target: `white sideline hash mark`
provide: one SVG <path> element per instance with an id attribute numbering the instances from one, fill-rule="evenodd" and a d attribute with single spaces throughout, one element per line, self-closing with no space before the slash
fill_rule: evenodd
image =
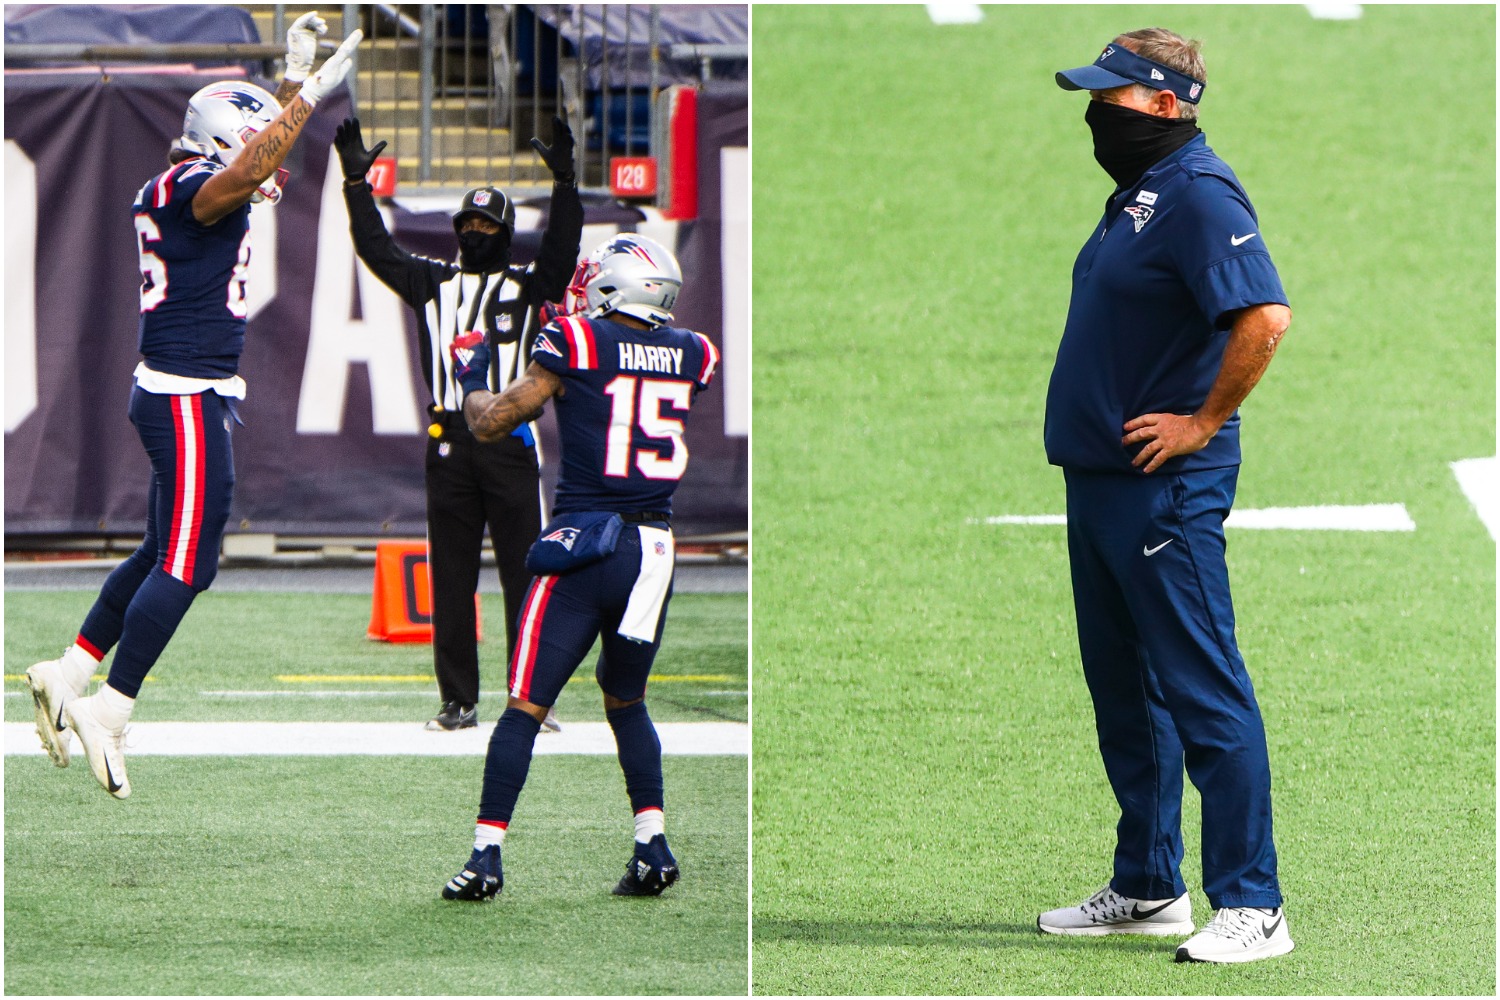
<path id="1" fill-rule="evenodd" d="M 159 722 L 132 724 L 125 735 L 126 758 L 138 756 L 333 756 L 356 755 L 419 756 L 485 756 L 493 724 L 455 732 L 426 731 L 418 722 L 378 723 Z M 749 724 L 724 722 L 656 723 L 664 755 L 745 756 L 749 750 Z M 616 746 L 611 729 L 606 722 L 564 722 L 564 731 L 537 739 L 535 754 L 616 755 Z M 5 756 L 28 756 L 44 754 L 33 723 L 4 723 Z"/>
<path id="2" fill-rule="evenodd" d="M 1450 464 L 1461 488 L 1493 539 L 1500 539 L 1500 459 L 1492 457 L 1463 460 Z"/>
<path id="3" fill-rule="evenodd" d="M 978 4 L 956 3 L 930 3 L 925 5 L 928 14 L 933 23 L 939 25 L 980 23 L 983 19 L 983 12 Z"/>
<path id="4" fill-rule="evenodd" d="M 1314 19 L 1329 20 L 1356 20 L 1362 16 L 1362 5 L 1353 3 L 1312 3 L 1303 5 Z"/>
<path id="5" fill-rule="evenodd" d="M 1342 506 L 1337 505 L 1234 510 L 1225 521 L 1226 527 L 1269 530 L 1384 531 L 1405 532 L 1416 531 L 1416 526 L 1402 503 Z M 1020 524 L 1027 525 L 1066 525 L 1066 515 L 1018 515 L 970 519 L 969 523 L 996 525 Z"/>

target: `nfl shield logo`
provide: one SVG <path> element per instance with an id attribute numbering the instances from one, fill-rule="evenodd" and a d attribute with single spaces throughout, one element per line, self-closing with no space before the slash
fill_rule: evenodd
<path id="1" fill-rule="evenodd" d="M 1194 83 L 1190 88 L 1189 93 L 1191 98 L 1196 100 L 1202 89 L 1202 84 Z"/>
<path id="2" fill-rule="evenodd" d="M 654 544 L 655 553 L 659 556 L 665 555 L 666 549 L 665 544 L 661 541 L 656 541 Z"/>
<path id="3" fill-rule="evenodd" d="M 486 206 L 490 203 L 491 195 L 489 191 L 480 191 L 475 193 L 473 200 L 474 205 L 480 207 Z"/>

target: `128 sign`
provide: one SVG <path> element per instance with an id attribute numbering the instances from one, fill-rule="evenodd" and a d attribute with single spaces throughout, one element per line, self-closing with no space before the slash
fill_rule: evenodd
<path id="1" fill-rule="evenodd" d="M 613 157 L 610 165 L 611 191 L 616 197 L 637 198 L 655 196 L 657 185 L 657 166 L 655 157 Z"/>

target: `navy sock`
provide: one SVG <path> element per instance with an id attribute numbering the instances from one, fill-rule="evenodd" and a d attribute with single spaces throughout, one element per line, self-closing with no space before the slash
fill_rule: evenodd
<path id="1" fill-rule="evenodd" d="M 509 823 L 519 794 L 526 780 L 535 742 L 541 722 L 518 708 L 507 708 L 500 718 L 490 738 L 486 759 L 478 819 Z"/>
<path id="2" fill-rule="evenodd" d="M 125 612 L 123 628 L 108 677 L 108 683 L 122 694 L 135 699 L 146 676 L 163 651 L 196 596 L 194 588 L 171 576 L 158 567 L 152 570 L 136 592 Z"/>
<path id="3" fill-rule="evenodd" d="M 618 758 L 625 776 L 626 786 L 633 811 L 637 813 L 646 808 L 664 809 L 664 801 L 660 742 L 643 700 L 624 708 L 606 711 L 606 716 L 617 742 Z"/>
<path id="4" fill-rule="evenodd" d="M 119 642 L 123 631 L 127 609 L 155 564 L 155 553 L 145 553 L 142 549 L 138 549 L 110 573 L 80 630 L 80 634 L 101 654 L 106 653 Z"/>

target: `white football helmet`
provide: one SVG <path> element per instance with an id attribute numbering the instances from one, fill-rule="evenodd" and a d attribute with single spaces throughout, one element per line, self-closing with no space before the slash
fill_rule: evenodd
<path id="1" fill-rule="evenodd" d="M 174 144 L 174 148 L 198 154 L 226 166 L 235 160 L 253 135 L 270 125 L 282 110 L 275 98 L 262 88 L 242 81 L 222 81 L 203 87 L 190 99 L 183 125 L 183 134 Z M 274 204 L 280 200 L 282 187 L 289 178 L 289 171 L 279 168 L 274 176 L 263 183 L 251 199 L 255 203 L 266 201 Z"/>
<path id="2" fill-rule="evenodd" d="M 579 264 L 564 300 L 564 312 L 569 315 L 585 311 L 590 316 L 599 316 L 612 311 L 628 315 L 655 325 L 664 325 L 672 320 L 672 310 L 682 282 L 681 269 L 675 257 L 658 242 L 638 234 L 622 233 L 608 239 Z"/>

